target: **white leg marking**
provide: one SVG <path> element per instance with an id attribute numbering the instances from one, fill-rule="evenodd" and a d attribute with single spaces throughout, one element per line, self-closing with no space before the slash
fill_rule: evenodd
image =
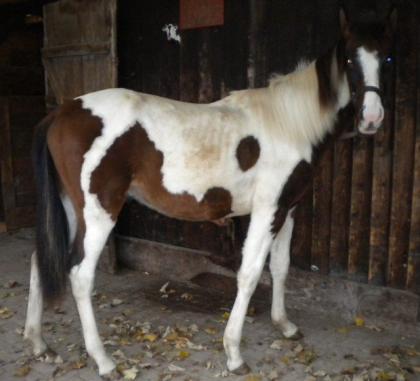
<path id="1" fill-rule="evenodd" d="M 250 225 L 243 250 L 243 255 L 241 267 L 238 274 L 238 292 L 236 298 L 224 335 L 224 345 L 228 360 L 227 365 L 229 370 L 234 370 L 240 367 L 244 362 L 240 353 L 240 344 L 243 326 L 250 299 L 254 291 L 261 274 L 272 240 L 272 233 L 270 232 L 271 224 L 275 210 L 274 208 L 263 208 L 258 210 L 253 211 Z"/>
<path id="2" fill-rule="evenodd" d="M 292 211 L 289 212 L 283 226 L 277 235 L 272 245 L 270 257 L 270 269 L 272 276 L 273 285 L 272 304 L 271 315 L 273 323 L 279 326 L 282 332 L 285 337 L 291 337 L 299 330 L 296 326 L 288 320 L 285 308 L 284 298 L 285 288 L 285 282 L 289 268 L 290 258 L 290 246 L 294 223 L 294 221 L 291 215 Z"/>
<path id="3" fill-rule="evenodd" d="M 42 323 L 43 303 L 43 299 L 39 277 L 38 265 L 37 264 L 36 253 L 34 252 L 31 257 L 31 263 L 30 286 L 29 297 L 27 309 L 26 323 L 25 324 L 24 338 L 32 343 L 33 347 L 33 352 L 36 357 L 42 354 L 47 350 L 47 346 L 42 337 Z"/>
<path id="4" fill-rule="evenodd" d="M 96 265 L 107 238 L 115 223 L 100 205 L 95 195 L 91 195 L 90 200 L 95 199 L 97 204 L 91 205 L 86 205 L 84 211 L 84 215 L 86 226 L 86 231 L 84 239 L 84 259 L 80 264 L 72 268 L 70 275 L 72 290 L 78 309 L 82 325 L 86 348 L 88 353 L 95 361 L 99 369 L 99 375 L 110 373 L 115 367 L 115 363 L 106 353 L 98 332 L 91 300 L 91 295 L 93 288 Z"/>
<path id="5" fill-rule="evenodd" d="M 77 220 L 73 204 L 68 196 L 62 193 L 61 197 L 62 203 L 67 217 L 69 232 L 69 242 L 70 246 L 73 244 L 75 237 L 77 229 Z"/>

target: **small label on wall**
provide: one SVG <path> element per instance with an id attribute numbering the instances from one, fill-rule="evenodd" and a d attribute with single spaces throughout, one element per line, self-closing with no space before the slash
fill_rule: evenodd
<path id="1" fill-rule="evenodd" d="M 215 26 L 219 26 L 224 24 L 224 0 L 180 0 L 180 28 L 181 30 Z"/>

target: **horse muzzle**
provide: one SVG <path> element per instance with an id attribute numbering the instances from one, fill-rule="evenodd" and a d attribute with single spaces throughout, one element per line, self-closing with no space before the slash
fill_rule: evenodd
<path id="1" fill-rule="evenodd" d="M 384 110 L 379 89 L 371 87 L 367 87 L 365 90 L 365 94 L 359 120 L 358 126 L 359 132 L 363 134 L 370 135 L 375 134 L 381 126 L 384 118 Z"/>

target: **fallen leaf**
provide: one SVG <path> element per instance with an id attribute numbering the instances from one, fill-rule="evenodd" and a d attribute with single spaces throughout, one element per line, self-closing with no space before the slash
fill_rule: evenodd
<path id="1" fill-rule="evenodd" d="M 359 327 L 363 327 L 365 326 L 365 322 L 364 318 L 360 316 L 356 316 L 354 320 L 356 326 Z"/>
<path id="2" fill-rule="evenodd" d="M 180 367 L 174 364 L 169 364 L 168 369 L 170 370 L 168 371 L 175 372 L 184 372 L 185 370 L 185 368 Z"/>
<path id="3" fill-rule="evenodd" d="M 158 336 L 155 334 L 150 333 L 145 335 L 144 335 L 143 339 L 145 340 L 143 341 L 148 341 L 153 343 L 154 342 L 157 340 Z"/>
<path id="4" fill-rule="evenodd" d="M 181 295 L 181 299 L 188 301 L 191 301 L 193 299 L 193 295 L 189 293 L 184 293 Z"/>
<path id="5" fill-rule="evenodd" d="M 280 340 L 275 340 L 270 346 L 271 349 L 279 350 L 282 349 L 282 341 Z"/>
<path id="6" fill-rule="evenodd" d="M 135 380 L 139 371 L 136 367 L 132 367 L 132 368 L 124 370 L 122 372 L 125 380 Z"/>
<path id="7" fill-rule="evenodd" d="M 87 365 L 87 361 L 84 359 L 80 359 L 76 361 L 75 360 L 72 364 L 71 362 L 71 368 L 74 369 L 81 369 L 86 367 Z"/>
<path id="8" fill-rule="evenodd" d="M 17 368 L 14 374 L 17 377 L 26 377 L 30 372 L 31 371 L 31 367 L 27 364 L 22 366 L 18 368 Z"/>
<path id="9" fill-rule="evenodd" d="M 212 335 L 213 335 L 217 334 L 218 330 L 213 327 L 207 327 L 209 328 L 205 328 L 204 330 L 207 334 Z"/>
<path id="10" fill-rule="evenodd" d="M 167 293 L 167 288 L 169 285 L 169 281 L 167 282 L 160 288 L 159 292 L 164 294 Z"/>
<path id="11" fill-rule="evenodd" d="M 14 314 L 15 313 L 6 307 L 2 308 L 0 308 L 0 318 L 4 319 L 8 319 L 12 317 Z"/>
<path id="12" fill-rule="evenodd" d="M 341 327 L 336 330 L 336 331 L 341 334 L 347 334 L 351 331 L 349 327 Z"/>
<path id="13" fill-rule="evenodd" d="M 123 304 L 123 300 L 116 298 L 114 298 L 111 303 L 111 304 L 113 307 L 118 306 L 122 304 Z"/>
<path id="14" fill-rule="evenodd" d="M 187 351 L 180 351 L 178 355 L 178 356 L 180 360 L 184 360 L 188 358 L 189 356 L 190 358 L 190 353 Z"/>
<path id="15" fill-rule="evenodd" d="M 262 377 L 258 375 L 248 375 L 245 379 L 245 381 L 262 381 Z"/>

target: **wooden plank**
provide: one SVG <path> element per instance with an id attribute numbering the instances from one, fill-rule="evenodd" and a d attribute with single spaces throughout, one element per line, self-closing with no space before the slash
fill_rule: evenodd
<path id="1" fill-rule="evenodd" d="M 314 172 L 313 185 L 313 213 L 311 255 L 311 264 L 317 267 L 322 274 L 328 274 L 329 270 L 329 257 L 331 214 L 332 186 L 333 156 L 333 146 L 329 146 L 318 162 Z"/>
<path id="2" fill-rule="evenodd" d="M 371 187 L 372 165 L 372 139 L 362 136 L 354 138 L 353 153 L 350 213 L 349 244 L 348 272 L 351 278 L 356 280 L 363 281 L 367 280 L 368 271 L 369 235 Z"/>
<path id="3" fill-rule="evenodd" d="M 244 7 L 242 2 L 235 0 L 225 0 L 225 25 L 222 31 L 223 33 L 223 53 L 224 57 L 223 68 L 223 74 L 221 94 L 222 97 L 226 96 L 232 90 L 244 89 L 247 87 L 248 55 L 248 34 L 250 17 L 249 12 L 249 7 Z M 238 18 L 238 13 L 242 16 Z M 232 49 L 233 45 L 236 48 Z"/>
<path id="4" fill-rule="evenodd" d="M 409 240 L 411 209 L 411 200 L 413 188 L 413 170 L 414 154 L 416 105 L 415 101 L 416 91 L 416 33 L 412 32 L 416 30 L 416 4 L 412 2 L 406 2 L 398 8 L 398 20 L 397 35 L 405 37 L 397 39 L 396 76 L 395 130 L 393 172 L 392 181 L 393 186 L 392 193 L 392 202 L 390 224 L 388 274 L 388 284 L 393 287 L 404 287 L 406 283 L 407 257 L 409 246 Z"/>
<path id="5" fill-rule="evenodd" d="M 111 41 L 102 41 L 104 42 L 81 43 L 61 45 L 59 46 L 44 47 L 42 50 L 42 54 L 43 58 L 71 57 L 77 56 L 94 55 L 107 55 L 111 50 L 112 46 Z"/>
<path id="6" fill-rule="evenodd" d="M 411 217 L 410 233 L 409 252 L 407 274 L 407 281 L 406 285 L 407 289 L 420 294 L 420 6 L 417 5 L 417 108 L 415 143 L 414 170 L 414 176 L 412 200 Z"/>
<path id="7" fill-rule="evenodd" d="M 7 97 L 0 97 L 0 141 L 2 149 L 0 152 L 1 164 L 1 171 L 2 193 L 6 226 L 7 225 L 13 226 L 15 222 L 15 216 L 16 204 L 14 183 L 13 166 L 11 140 L 9 102 Z"/>
<path id="8" fill-rule="evenodd" d="M 311 260 L 312 230 L 313 209 L 312 208 L 312 183 L 305 196 L 297 206 L 294 213 L 294 218 L 295 224 L 293 232 L 291 247 L 291 263 L 301 269 L 310 270 Z"/>
<path id="9" fill-rule="evenodd" d="M 249 27 L 249 54 L 248 61 L 249 65 L 248 70 L 248 87 L 254 88 L 257 87 L 265 86 L 267 81 L 267 65 L 266 61 L 267 47 L 267 43 L 265 31 L 265 25 L 267 10 L 267 0 L 250 0 L 249 3 L 250 10 L 249 12 L 250 16 Z"/>
<path id="10" fill-rule="evenodd" d="M 395 71 L 391 68 L 390 70 L 381 72 L 384 77 L 383 83 L 386 84 L 383 97 L 385 112 L 383 126 L 376 134 L 374 139 L 372 173 L 372 190 L 370 224 L 369 259 L 369 270 L 368 279 L 369 283 L 376 285 L 386 285 L 386 271 L 388 255 L 388 248 L 389 226 L 391 195 L 392 167 L 392 148 L 393 126 L 395 81 Z"/>
<path id="11" fill-rule="evenodd" d="M 344 140 L 337 140 L 334 149 L 334 157 L 332 195 L 331 218 L 330 261 L 330 273 L 337 275 L 343 275 L 347 272 L 348 258 L 348 235 L 350 219 L 350 193 L 352 165 L 352 155 L 353 151 L 351 138 Z M 346 124 L 340 128 L 344 131 L 350 131 L 353 126 L 352 110 L 348 108 L 339 114 L 338 124 Z"/>
<path id="12" fill-rule="evenodd" d="M 198 34 L 194 31 L 182 31 L 181 36 L 182 40 L 180 56 L 180 100 L 188 102 L 198 102 L 198 82 L 199 84 L 198 57 L 197 53 L 198 49 Z"/>

